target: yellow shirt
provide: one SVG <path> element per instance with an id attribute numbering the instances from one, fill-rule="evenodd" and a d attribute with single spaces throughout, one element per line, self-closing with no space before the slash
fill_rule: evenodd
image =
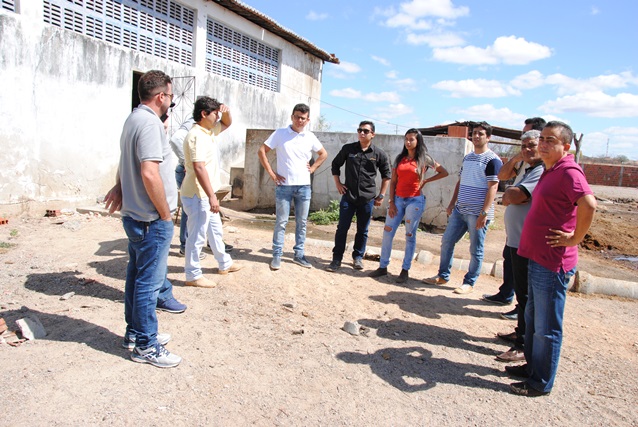
<path id="1" fill-rule="evenodd" d="M 193 162 L 204 162 L 213 191 L 218 191 L 221 186 L 218 152 L 216 145 L 215 136 L 221 132 L 221 123 L 218 121 L 210 132 L 196 123 L 186 136 L 183 143 L 186 174 L 180 191 L 182 196 L 189 197 L 197 196 L 201 199 L 208 197 L 196 177 L 193 166 Z"/>

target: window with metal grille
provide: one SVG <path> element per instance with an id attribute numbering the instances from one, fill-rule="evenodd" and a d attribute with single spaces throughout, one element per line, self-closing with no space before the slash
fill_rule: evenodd
<path id="1" fill-rule="evenodd" d="M 109 42 L 186 65 L 192 65 L 195 16 L 195 11 L 171 0 L 43 0 L 44 10 L 44 22 L 91 37 Z M 13 2 L 13 0 L 1 0 L 4 8 L 4 2 Z"/>
<path id="2" fill-rule="evenodd" d="M 14 12 L 16 12 L 15 1 L 16 0 L 0 0 L 0 8 Z"/>
<path id="3" fill-rule="evenodd" d="M 279 50 L 275 49 L 209 18 L 207 22 L 207 35 L 205 67 L 208 72 L 273 91 L 279 91 Z"/>

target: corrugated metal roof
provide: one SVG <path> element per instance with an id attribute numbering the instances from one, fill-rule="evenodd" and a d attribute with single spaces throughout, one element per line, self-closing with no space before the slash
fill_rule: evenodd
<path id="1" fill-rule="evenodd" d="M 462 122 L 458 122 L 442 125 L 426 128 L 420 128 L 419 131 L 424 135 L 428 136 L 447 135 L 449 125 L 450 126 L 464 126 L 473 129 L 479 122 L 467 121 Z M 492 135 L 515 140 L 519 140 L 521 136 L 522 132 L 518 130 L 511 129 L 492 126 Z"/>
<path id="2" fill-rule="evenodd" d="M 309 41 L 301 37 L 290 30 L 282 26 L 272 19 L 262 13 L 238 0 L 205 0 L 213 2 L 227 9 L 282 38 L 295 45 L 301 49 L 327 62 L 338 64 L 340 63 L 339 59 L 333 54 L 321 49 Z"/>

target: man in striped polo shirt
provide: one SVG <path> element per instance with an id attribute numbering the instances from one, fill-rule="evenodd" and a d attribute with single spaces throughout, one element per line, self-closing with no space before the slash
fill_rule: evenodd
<path id="1" fill-rule="evenodd" d="M 468 270 L 461 285 L 453 291 L 458 294 L 466 294 L 472 292 L 476 281 L 480 273 L 483 257 L 484 240 L 490 221 L 494 219 L 494 200 L 497 190 L 499 180 L 497 176 L 502 166 L 502 161 L 488 146 L 492 131 L 492 127 L 486 122 L 477 123 L 472 132 L 472 142 L 474 146 L 474 151 L 464 157 L 460 173 L 460 177 L 447 210 L 449 218 L 447 227 L 442 238 L 440 262 L 438 274 L 431 278 L 424 279 L 424 283 L 442 285 L 449 281 L 455 245 L 468 231 L 470 239 L 470 251 L 471 259 Z"/>

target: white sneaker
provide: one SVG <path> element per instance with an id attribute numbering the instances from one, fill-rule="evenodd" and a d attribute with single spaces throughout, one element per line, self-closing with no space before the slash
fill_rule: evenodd
<path id="1" fill-rule="evenodd" d="M 453 290 L 455 291 L 452 292 L 459 294 L 467 294 L 473 292 L 473 286 L 472 286 L 468 284 L 463 284 L 463 285 Z"/>
<path id="2" fill-rule="evenodd" d="M 148 363 L 154 366 L 162 368 L 169 368 L 177 366 L 182 360 L 182 358 L 169 352 L 163 345 L 157 344 L 156 346 L 150 347 L 144 350 L 135 347 L 131 354 L 131 359 L 136 362 L 141 363 Z"/>
<path id="3" fill-rule="evenodd" d="M 133 335 L 125 335 L 124 339 L 122 343 L 122 347 L 126 349 L 133 350 L 135 346 L 136 341 L 136 337 Z M 166 333 L 158 333 L 156 337 L 159 344 L 166 345 L 171 339 L 171 335 Z"/>

